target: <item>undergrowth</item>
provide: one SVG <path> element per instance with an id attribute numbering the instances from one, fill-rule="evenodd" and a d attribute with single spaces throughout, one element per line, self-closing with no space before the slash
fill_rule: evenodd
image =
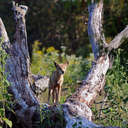
<path id="1" fill-rule="evenodd" d="M 93 115 L 94 113 L 93 120 L 95 123 L 100 124 L 107 126 L 119 126 L 123 128 L 127 128 L 128 126 L 128 94 L 127 96 L 128 88 L 128 78 L 126 72 L 126 66 L 124 69 L 124 67 L 121 63 L 121 58 L 120 54 L 121 54 L 120 48 L 116 53 L 115 60 L 112 69 L 109 70 L 106 76 L 106 84 L 103 92 L 102 95 L 97 98 L 96 101 L 92 107 Z M 61 52 L 52 47 L 40 49 L 40 42 L 36 41 L 33 46 L 33 54 L 31 67 L 32 73 L 37 74 L 46 75 L 50 76 L 53 71 L 55 70 L 55 65 L 54 67 L 53 61 L 57 61 L 58 63 L 62 63 L 66 61 L 69 61 L 69 65 L 66 72 L 64 76 L 64 83 L 62 89 L 61 103 L 64 103 L 67 97 L 71 95 L 79 85 L 78 85 L 77 81 L 79 80 L 80 81 L 84 79 L 87 73 L 91 66 L 91 62 L 93 58 L 91 54 L 89 58 L 78 57 L 75 55 L 69 55 L 65 53 L 66 49 L 66 47 L 60 47 L 62 48 Z M 48 97 L 47 91 L 41 95 L 41 102 L 47 102 L 47 95 Z"/>
<path id="2" fill-rule="evenodd" d="M 12 126 L 12 122 L 8 119 L 6 118 L 5 109 L 6 109 L 10 110 L 10 106 L 9 108 L 11 102 L 10 100 L 11 96 L 12 95 L 8 94 L 7 89 L 10 84 L 9 83 L 7 79 L 7 74 L 5 74 L 5 66 L 7 57 L 8 57 L 6 52 L 3 50 L 2 45 L 2 40 L 0 40 L 0 128 L 7 127 L 6 125 L 7 125 L 11 128 Z"/>

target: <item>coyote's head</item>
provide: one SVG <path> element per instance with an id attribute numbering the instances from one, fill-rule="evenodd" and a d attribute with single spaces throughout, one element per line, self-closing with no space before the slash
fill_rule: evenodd
<path id="1" fill-rule="evenodd" d="M 70 62 L 67 62 L 63 64 L 57 64 L 55 61 L 54 64 L 57 70 L 55 71 L 57 71 L 59 75 L 63 75 L 64 74 L 69 63 Z"/>

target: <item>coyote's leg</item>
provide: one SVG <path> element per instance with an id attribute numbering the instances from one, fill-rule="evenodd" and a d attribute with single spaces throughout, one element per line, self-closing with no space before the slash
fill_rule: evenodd
<path id="1" fill-rule="evenodd" d="M 60 102 L 61 92 L 61 86 L 58 86 L 58 102 Z"/>
<path id="2" fill-rule="evenodd" d="M 52 94 L 52 100 L 55 105 L 56 102 L 55 97 L 56 89 L 54 87 Z"/>
<path id="3" fill-rule="evenodd" d="M 50 98 L 51 94 L 52 96 L 53 90 L 49 88 L 48 97 L 48 104 L 50 100 Z"/>
<path id="4" fill-rule="evenodd" d="M 58 103 L 58 88 L 57 86 L 55 90 L 56 98 L 56 102 L 54 103 Z"/>

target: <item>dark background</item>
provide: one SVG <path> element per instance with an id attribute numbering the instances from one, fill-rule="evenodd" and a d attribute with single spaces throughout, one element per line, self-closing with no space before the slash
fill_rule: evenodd
<path id="1" fill-rule="evenodd" d="M 39 40 L 42 44 L 40 48 L 45 47 L 53 46 L 61 52 L 61 46 L 66 46 L 67 50 L 66 49 L 67 54 L 75 54 L 79 56 L 87 57 L 91 51 L 91 47 L 89 43 L 87 31 L 88 13 L 88 7 L 89 1 L 83 0 L 69 0 L 65 1 L 61 0 L 56 1 L 54 0 L 14 0 L 20 4 L 24 4 L 28 6 L 29 8 L 28 13 L 26 17 L 26 21 L 28 37 L 28 43 L 30 51 L 30 56 L 32 52 L 32 44 L 35 40 Z M 103 22 L 105 33 L 107 43 L 108 42 L 110 42 L 116 34 L 123 30 L 128 23 L 128 1 L 126 0 L 108 0 L 104 2 L 104 17 Z M 9 0 L 0 0 L 0 16 L 4 22 L 5 25 L 9 35 L 11 41 L 13 42 L 13 37 L 15 30 L 15 25 L 13 19 L 13 13 L 11 9 L 11 1 Z"/>

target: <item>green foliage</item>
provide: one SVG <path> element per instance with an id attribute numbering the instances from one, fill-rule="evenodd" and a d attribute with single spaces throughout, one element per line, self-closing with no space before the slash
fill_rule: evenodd
<path id="1" fill-rule="evenodd" d="M 40 48 L 44 47 L 49 48 L 47 47 L 53 46 L 57 49 L 61 50 L 61 45 L 66 46 L 67 49 L 66 52 L 67 53 L 79 55 L 86 57 L 88 56 L 90 51 L 91 51 L 91 47 L 88 38 L 87 30 L 88 14 L 88 4 L 93 0 L 59 0 L 56 2 L 53 0 L 39 0 L 37 1 L 33 0 L 29 1 L 25 0 L 15 0 L 17 1 L 21 4 L 26 4 L 31 9 L 26 17 L 27 19 L 27 25 L 28 39 L 30 50 L 31 53 L 32 51 L 31 46 L 33 41 L 39 39 L 42 43 Z M 128 3 L 123 0 L 104 0 L 104 28 L 106 37 L 110 38 L 113 37 L 119 32 L 127 25 L 128 21 Z M 4 22 L 7 26 L 6 25 L 8 32 L 9 30 L 9 35 L 13 35 L 14 31 L 14 26 L 12 20 L 13 20 L 11 8 L 11 1 L 9 0 L 0 0 L 1 7 L 0 10 L 0 16 L 4 18 Z M 94 1 L 98 1 L 100 0 L 96 0 Z"/>
<path id="2" fill-rule="evenodd" d="M 59 106 L 56 108 L 53 107 L 53 108 L 48 107 L 47 105 L 42 105 L 41 110 L 41 128 L 65 128 L 66 122 L 64 118 L 64 114 L 62 109 L 61 106 Z"/>
<path id="3" fill-rule="evenodd" d="M 118 49 L 118 51 L 114 53 L 116 53 L 115 59 L 113 67 L 107 74 L 107 79 L 106 84 L 104 89 L 105 91 L 105 95 L 107 95 L 107 99 L 104 103 L 104 105 L 101 109 L 101 106 L 95 106 L 95 108 L 93 108 L 93 110 L 96 116 L 95 118 L 97 123 L 102 123 L 105 125 L 119 126 L 123 128 L 124 128 L 128 127 L 128 94 L 128 79 L 126 67 L 124 67 L 121 63 L 121 55 L 124 51 L 120 49 Z M 101 111 L 102 115 L 101 114 L 99 118 L 99 114 Z M 125 56 L 124 57 L 125 59 Z M 126 61 L 127 63 L 127 60 Z M 128 70 L 128 67 L 127 68 Z M 103 100 L 103 97 L 102 98 Z"/>
<path id="4" fill-rule="evenodd" d="M 12 128 L 12 121 L 10 121 L 10 120 L 6 118 L 2 118 L 3 120 L 3 122 L 4 120 L 6 124 L 11 128 Z"/>
<path id="5" fill-rule="evenodd" d="M 28 39 L 30 50 L 31 53 L 32 51 L 31 46 L 33 42 L 34 41 L 38 39 L 42 42 L 42 43 L 41 47 L 45 47 L 47 48 L 53 45 L 56 49 L 61 50 L 62 45 L 67 47 L 67 51 L 66 52 L 71 54 L 73 53 L 77 53 L 77 55 L 82 55 L 79 51 L 80 48 L 83 52 L 82 56 L 87 56 L 88 54 L 91 50 L 90 44 L 88 39 L 87 28 L 87 24 L 84 23 L 87 22 L 88 17 L 87 6 L 86 2 L 81 3 L 84 0 L 66 0 L 68 1 L 59 0 L 55 2 L 54 0 L 39 0 L 37 1 L 33 0 L 29 1 L 23 0 L 16 0 L 14 1 L 18 1 L 19 4 L 23 4 L 28 5 L 29 9 L 27 16 L 26 15 L 27 23 L 26 21 L 27 27 Z M 5 21 L 3 22 L 7 25 L 6 27 L 9 32 L 9 36 L 11 37 L 13 35 L 14 31 L 13 17 L 12 16 L 13 12 L 11 10 L 11 1 L 9 0 L 0 0 L 1 7 L 0 10 L 0 16 L 4 16 L 3 17 Z M 86 50 L 82 50 L 83 46 Z"/>
<path id="6" fill-rule="evenodd" d="M 126 13 L 128 10 L 127 5 L 128 7 L 128 2 L 126 2 L 123 0 L 109 0 L 111 1 L 106 0 L 104 7 L 104 28 L 106 36 L 111 37 L 113 37 L 122 30 L 124 29 L 128 22 L 128 13 Z"/>
<path id="7" fill-rule="evenodd" d="M 80 122 L 75 122 L 72 126 L 72 128 L 82 128 L 82 121 L 78 121 Z M 86 128 L 88 128 L 87 126 Z"/>
<path id="8" fill-rule="evenodd" d="M 28 40 L 30 48 L 30 52 L 32 52 L 31 45 L 33 41 L 38 39 L 42 42 L 41 47 L 45 47 L 47 48 L 51 46 L 54 46 L 55 48 L 60 50 L 62 45 L 67 47 L 67 51 L 66 52 L 71 54 L 74 53 L 78 55 L 87 56 L 88 56 L 91 49 L 90 44 L 88 38 L 87 30 L 88 12 L 88 3 L 92 2 L 90 1 L 92 0 L 59 0 L 56 2 L 53 0 L 39 0 L 37 1 L 33 0 L 29 1 L 25 0 L 21 1 L 17 0 L 20 4 L 27 4 L 30 9 L 30 10 L 26 18 L 28 19 L 27 24 Z M 123 0 L 104 0 L 104 25 L 105 35 L 110 38 L 113 37 L 119 32 L 127 25 L 128 21 L 128 2 L 127 2 Z M 14 31 L 14 26 L 12 20 L 13 20 L 11 8 L 11 1 L 9 0 L 0 0 L 1 7 L 0 10 L 0 16 L 4 18 L 4 22 L 7 26 L 6 25 L 8 32 L 9 30 L 9 35 L 13 35 Z M 97 1 L 99 0 L 94 0 Z"/>
<path id="9" fill-rule="evenodd" d="M 1 127 L 4 123 L 4 122 L 11 128 L 12 126 L 12 122 L 6 118 L 5 113 L 5 108 L 9 109 L 10 99 L 11 95 L 10 97 L 10 94 L 8 94 L 7 89 L 10 84 L 9 83 L 7 80 L 7 74 L 5 74 L 5 67 L 7 55 L 6 53 L 2 48 L 2 41 L 0 41 L 0 125 Z"/>

